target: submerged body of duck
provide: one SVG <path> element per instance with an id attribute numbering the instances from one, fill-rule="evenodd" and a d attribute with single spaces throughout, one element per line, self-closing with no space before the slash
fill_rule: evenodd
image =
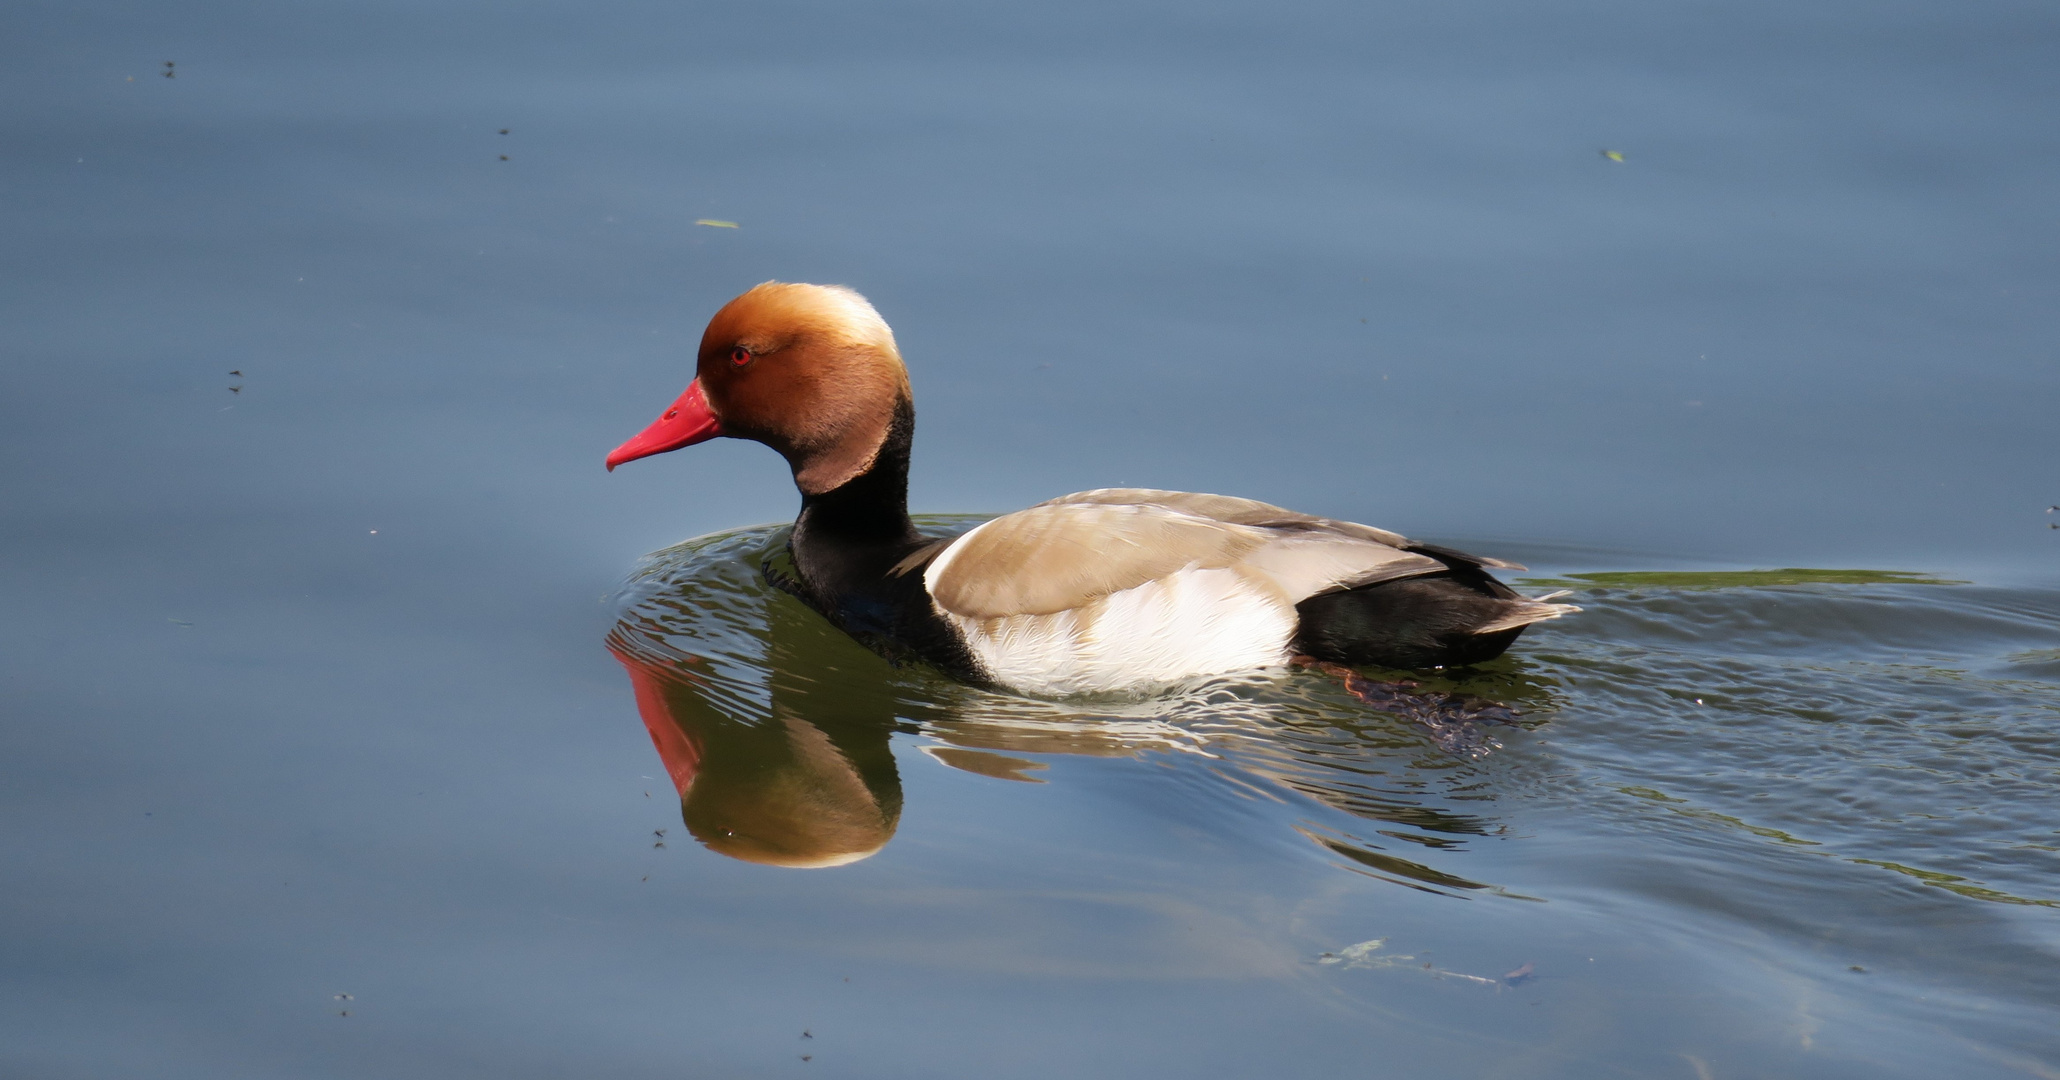
<path id="1" fill-rule="evenodd" d="M 804 501 L 791 538 L 795 594 L 842 629 L 882 652 L 917 656 L 958 678 L 1035 693 L 1066 694 L 1129 690 L 1307 658 L 1351 665 L 1428 668 L 1480 662 L 1501 654 L 1529 624 L 1578 609 L 1520 596 L 1486 571 L 1513 564 L 1410 541 L 1392 532 L 1227 496 L 1139 489 L 1103 489 L 1069 495 L 994 519 L 956 538 L 938 539 L 918 534 L 906 510 L 914 413 L 907 375 L 888 325 L 859 294 L 837 287 L 769 282 L 738 296 L 713 317 L 700 346 L 696 379 L 661 418 L 608 456 L 608 467 L 726 435 L 766 443 L 787 458 Z"/>

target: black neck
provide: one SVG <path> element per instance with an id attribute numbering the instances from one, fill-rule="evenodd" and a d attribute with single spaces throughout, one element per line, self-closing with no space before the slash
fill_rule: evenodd
<path id="1" fill-rule="evenodd" d="M 796 523 L 796 534 L 806 534 L 812 540 L 831 540 L 846 545 L 904 544 L 917 536 L 907 511 L 907 484 L 914 423 L 913 406 L 905 396 L 897 401 L 894 416 L 877 456 L 867 470 L 836 488 L 818 495 L 804 495 L 802 508 Z"/>
<path id="2" fill-rule="evenodd" d="M 897 567 L 931 541 L 916 532 L 907 512 L 907 481 L 914 422 L 913 405 L 903 396 L 896 404 L 890 428 L 873 462 L 861 475 L 821 495 L 805 495 L 789 544 L 798 579 L 775 582 L 889 660 L 923 659 L 960 678 L 975 680 L 986 678 L 961 639 L 936 610 L 928 594 L 923 572 Z"/>

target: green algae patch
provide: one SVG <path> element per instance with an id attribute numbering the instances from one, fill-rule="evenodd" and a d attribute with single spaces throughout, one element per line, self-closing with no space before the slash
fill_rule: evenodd
<path id="1" fill-rule="evenodd" d="M 1974 899 L 2006 904 L 2047 907 L 2060 907 L 2060 901 L 2021 897 L 1978 885 L 1961 876 L 1919 869 L 1888 861 L 1860 858 L 1854 858 L 1853 863 L 1887 869 L 1916 879 L 1922 883 Z"/>

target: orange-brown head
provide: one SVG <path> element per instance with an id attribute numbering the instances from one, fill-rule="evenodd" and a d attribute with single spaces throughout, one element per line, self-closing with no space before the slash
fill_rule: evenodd
<path id="1" fill-rule="evenodd" d="M 842 287 L 767 281 L 729 302 L 711 319 L 699 349 L 696 379 L 659 420 L 608 455 L 608 467 L 725 435 L 763 442 L 786 457 L 804 494 L 818 494 L 834 489 L 870 468 L 886 440 L 897 406 L 910 395 L 906 371 L 888 325 L 858 292 Z"/>

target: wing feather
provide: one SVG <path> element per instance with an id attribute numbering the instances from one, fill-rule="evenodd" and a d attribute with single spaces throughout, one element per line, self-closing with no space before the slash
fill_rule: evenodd
<path id="1" fill-rule="evenodd" d="M 1096 599 L 1162 578 L 1186 567 L 1225 568 L 1268 540 L 1267 532 L 1163 509 L 1135 505 L 1068 504 L 1037 506 L 989 521 L 963 536 L 932 561 L 925 574 L 925 586 L 941 609 L 975 619 L 1048 614 L 1080 607 Z"/>
<path id="2" fill-rule="evenodd" d="M 1433 557 L 1401 550 L 1407 539 L 1385 531 L 1298 514 L 1267 504 L 1221 496 L 1139 489 L 1107 489 L 1068 496 L 990 521 L 961 537 L 929 563 L 923 580 L 940 609 L 977 620 L 1048 614 L 1080 608 L 1106 596 L 1142 586 L 1186 569 L 1230 569 L 1270 589 L 1289 606 L 1317 593 L 1441 571 L 1445 565 Z"/>
<path id="3" fill-rule="evenodd" d="M 1356 537 L 1325 531 L 1305 530 L 1280 532 L 1266 545 L 1249 554 L 1241 565 L 1266 576 L 1291 604 L 1321 593 L 1442 571 L 1446 567 L 1436 559 Z"/>
<path id="4" fill-rule="evenodd" d="M 1133 488 L 1106 488 L 1075 493 L 1050 500 L 1040 506 L 1071 504 L 1147 504 L 1164 506 L 1215 520 L 1260 527 L 1319 530 L 1358 538 L 1431 557 L 1449 565 L 1524 570 L 1524 565 L 1495 558 L 1478 556 L 1437 545 L 1414 542 L 1395 532 L 1348 521 L 1318 517 L 1250 499 L 1212 494 Z"/>
<path id="5" fill-rule="evenodd" d="M 1227 523 L 1267 527 L 1300 525 L 1330 530 L 1399 548 L 1409 547 L 1409 539 L 1390 531 L 1355 523 L 1317 517 L 1254 500 L 1214 494 L 1131 488 L 1108 488 L 1081 492 L 1059 497 L 1038 505 L 1102 504 L 1156 505 Z"/>

